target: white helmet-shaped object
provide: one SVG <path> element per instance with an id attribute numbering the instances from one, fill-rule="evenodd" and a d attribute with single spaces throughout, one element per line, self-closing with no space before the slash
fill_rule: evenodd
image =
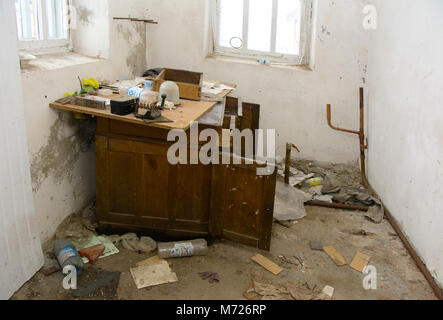
<path id="1" fill-rule="evenodd" d="M 160 86 L 159 93 L 159 101 L 162 101 L 162 97 L 165 93 L 166 97 L 166 100 L 172 103 L 177 106 L 178 105 L 180 105 L 179 92 L 179 88 L 175 82 L 170 81 L 166 81 Z"/>

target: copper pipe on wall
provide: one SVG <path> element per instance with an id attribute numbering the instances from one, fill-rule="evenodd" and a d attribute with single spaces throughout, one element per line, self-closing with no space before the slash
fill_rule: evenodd
<path id="1" fill-rule="evenodd" d="M 366 160 L 365 151 L 368 147 L 365 143 L 364 124 L 364 89 L 360 87 L 360 130 L 358 131 L 343 129 L 333 125 L 331 119 L 331 105 L 327 104 L 327 118 L 329 126 L 334 130 L 358 135 L 360 143 L 360 152 L 361 174 L 363 185 L 371 192 L 373 196 L 381 201 L 381 199 L 370 185 L 366 176 L 366 168 L 365 164 Z M 419 269 L 429 284 L 436 295 L 441 300 L 443 300 L 443 290 L 436 282 L 436 281 L 427 268 L 415 250 L 411 245 L 388 209 L 383 205 L 387 219 L 397 234 Z"/>
<path id="2" fill-rule="evenodd" d="M 348 133 L 355 134 L 359 136 L 360 146 L 360 151 L 361 173 L 364 186 L 368 185 L 366 177 L 366 172 L 365 161 L 366 163 L 365 150 L 369 147 L 365 144 L 364 121 L 364 88 L 360 88 L 360 127 L 359 131 L 345 129 L 337 127 L 332 124 L 331 113 L 331 104 L 327 104 L 327 115 L 328 125 L 334 130 Z"/>

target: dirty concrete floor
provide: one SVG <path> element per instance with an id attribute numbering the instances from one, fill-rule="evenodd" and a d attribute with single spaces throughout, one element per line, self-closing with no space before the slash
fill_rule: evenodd
<path id="1" fill-rule="evenodd" d="M 378 299 L 436 299 L 430 287 L 387 221 L 377 225 L 365 219 L 363 213 L 316 207 L 307 207 L 307 216 L 287 228 L 274 222 L 273 229 L 272 247 L 269 253 L 245 246 L 226 241 L 217 242 L 211 246 L 207 256 L 175 259 L 168 260 L 173 271 L 177 274 L 179 281 L 175 283 L 137 290 L 128 268 L 151 255 L 130 252 L 122 248 L 119 254 L 102 259 L 93 267 L 88 264 L 87 268 L 99 268 L 110 271 L 122 271 L 116 299 L 200 299 L 209 300 L 222 299 L 245 300 L 242 294 L 250 285 L 252 280 L 268 284 L 283 285 L 287 287 L 320 290 L 327 284 L 335 288 L 334 299 L 352 300 L 357 299 L 369 300 Z M 375 266 L 377 271 L 377 290 L 366 291 L 362 285 L 364 275 L 347 266 L 337 267 L 323 251 L 312 251 L 309 247 L 309 240 L 321 241 L 325 245 L 333 245 L 350 264 L 357 250 L 371 256 L 371 265 Z M 47 277 L 40 271 L 11 298 L 14 299 L 72 299 L 71 292 L 63 290 L 62 284 L 63 275 L 59 272 Z M 285 270 L 278 276 L 273 275 L 251 261 L 250 256 L 260 253 L 281 265 Z M 199 278 L 198 272 L 215 271 L 220 275 L 220 283 L 211 284 Z M 299 256 L 301 252 L 304 259 L 305 267 L 283 262 L 279 256 L 284 255 L 288 257 Z M 368 235 L 353 235 L 363 229 Z"/>

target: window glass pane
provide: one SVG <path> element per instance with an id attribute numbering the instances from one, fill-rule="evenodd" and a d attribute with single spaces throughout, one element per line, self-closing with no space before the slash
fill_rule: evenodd
<path id="1" fill-rule="evenodd" d="M 224 47 L 231 47 L 231 42 L 233 46 L 238 47 L 242 45 L 243 31 L 243 0 L 218 0 L 218 45 Z"/>
<path id="2" fill-rule="evenodd" d="M 48 36 L 50 39 L 59 38 L 65 38 L 65 26 L 64 28 L 66 22 L 64 18 L 64 4 L 65 0 L 46 0 L 47 23 L 48 25 Z"/>
<path id="3" fill-rule="evenodd" d="M 276 52 L 281 53 L 299 55 L 300 53 L 301 20 L 301 15 L 302 7 L 301 0 L 279 0 L 278 3 L 277 29 L 276 42 Z"/>
<path id="4" fill-rule="evenodd" d="M 21 40 L 35 40 L 39 38 L 39 22 L 38 18 L 39 2 L 38 0 L 16 0 L 17 24 L 18 24 L 19 38 Z"/>
<path id="5" fill-rule="evenodd" d="M 271 48 L 271 40 L 272 18 L 272 14 L 273 0 L 249 0 L 249 13 L 248 36 L 248 49 L 253 50 L 270 52 Z"/>

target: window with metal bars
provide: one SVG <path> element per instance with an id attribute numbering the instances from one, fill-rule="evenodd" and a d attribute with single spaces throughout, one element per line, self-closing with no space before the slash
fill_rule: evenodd
<path id="1" fill-rule="evenodd" d="M 312 20 L 312 0 L 211 0 L 210 20 L 211 54 L 216 55 L 257 59 L 263 62 L 264 58 L 270 62 L 284 63 L 298 65 L 308 65 Z"/>
<path id="2" fill-rule="evenodd" d="M 20 42 L 20 49 L 29 51 L 35 54 L 56 52 L 68 50 L 68 0 L 15 0 L 18 34 Z"/>

